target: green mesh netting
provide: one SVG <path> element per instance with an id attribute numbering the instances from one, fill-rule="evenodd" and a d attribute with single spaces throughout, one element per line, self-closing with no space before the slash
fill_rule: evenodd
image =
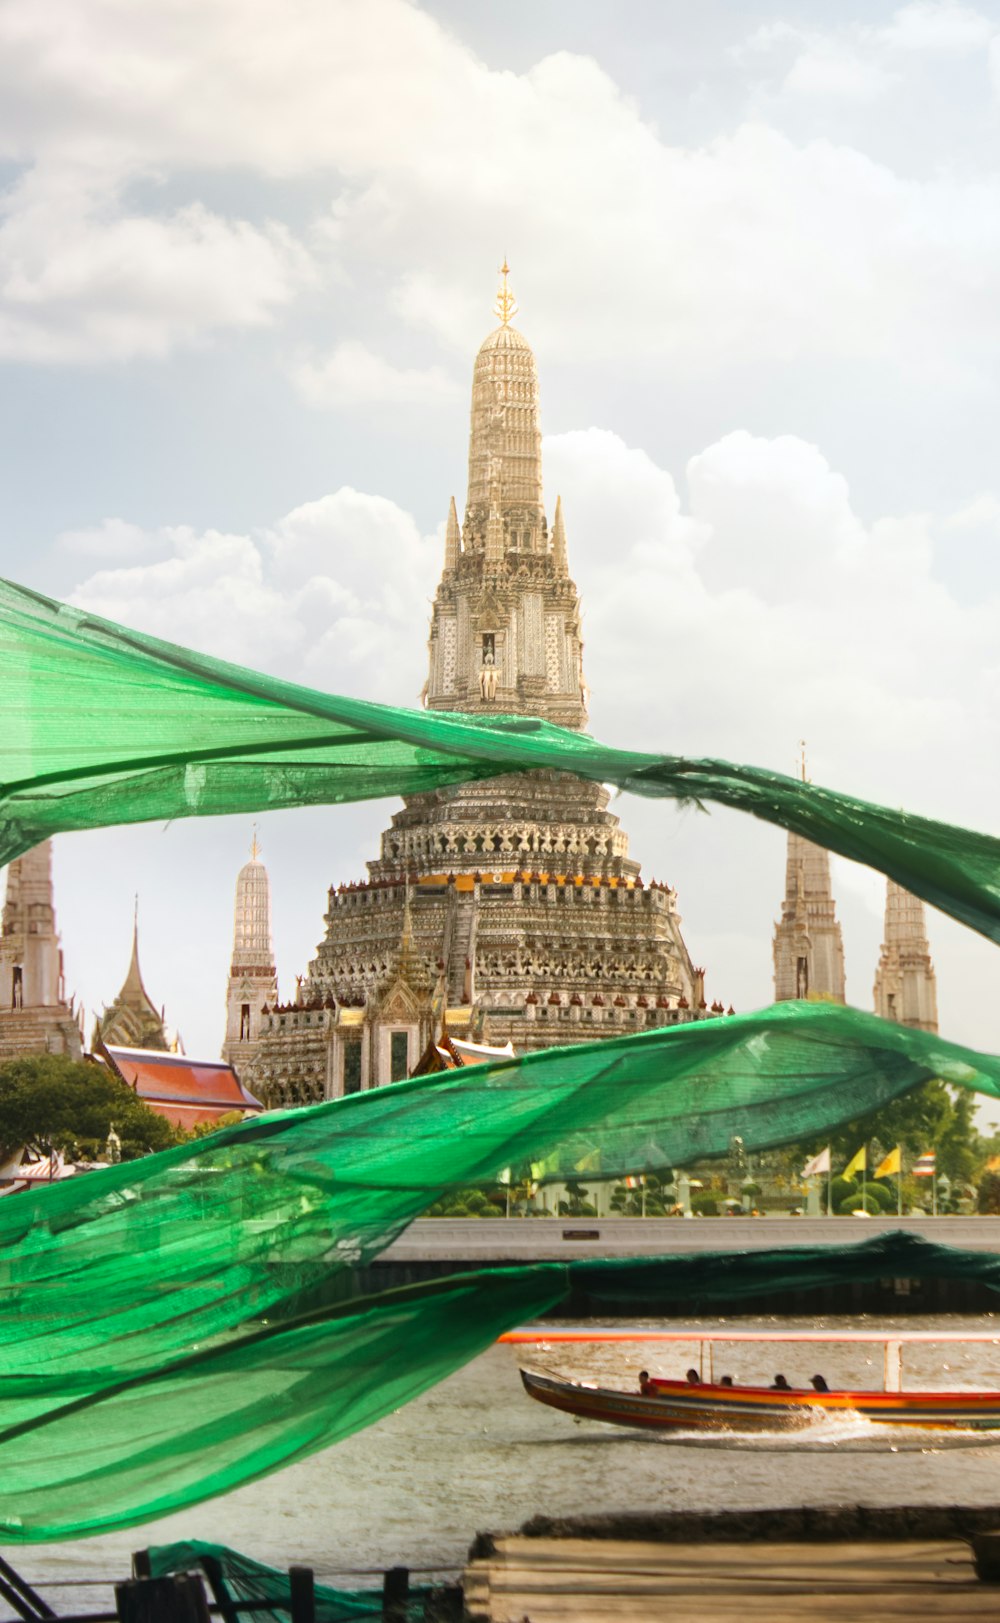
<path id="1" fill-rule="evenodd" d="M 60 830 L 408 794 L 515 770 L 550 769 L 611 783 L 643 795 L 718 803 L 750 813 L 890 875 L 905 888 L 1000 942 L 1000 840 L 881 807 L 751 766 L 615 749 L 535 719 L 426 714 L 326 695 L 187 651 L 0 581 L 0 865 Z"/>
<path id="2" fill-rule="evenodd" d="M 235 1487 L 348 1435 L 401 1405 L 487 1346 L 499 1331 L 558 1302 L 569 1277 L 561 1265 L 491 1272 L 289 1318 L 288 1312 L 329 1297 L 338 1278 L 349 1294 L 351 1267 L 375 1254 L 438 1195 L 524 1161 L 541 1162 L 548 1177 L 653 1170 L 725 1151 L 737 1130 L 754 1150 L 826 1131 L 934 1076 L 1000 1097 L 1000 1060 L 840 1006 L 786 1003 L 759 1014 L 724 1018 L 432 1076 L 309 1108 L 270 1114 L 169 1152 L 0 1201 L 0 1542 L 76 1537 L 142 1521 Z"/>
<path id="3" fill-rule="evenodd" d="M 215 1598 L 223 1605 L 234 1602 L 240 1605 L 239 1623 L 274 1623 L 275 1613 L 291 1613 L 291 1586 L 289 1576 L 222 1545 L 191 1539 L 161 1546 L 149 1547 L 150 1576 L 158 1577 L 200 1569 L 208 1578 Z M 382 1592 L 367 1590 L 344 1591 L 317 1582 L 314 1589 L 315 1623 L 352 1623 L 355 1619 L 383 1618 Z M 414 1623 L 423 1623 L 426 1602 L 432 1590 L 424 1585 L 410 1588 L 405 1616 Z M 245 1603 L 259 1603 L 259 1610 L 242 1609 Z"/>

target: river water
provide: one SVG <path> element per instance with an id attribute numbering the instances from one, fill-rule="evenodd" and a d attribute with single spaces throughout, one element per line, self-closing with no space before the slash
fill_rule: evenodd
<path id="1" fill-rule="evenodd" d="M 192 1537 L 225 1543 L 276 1567 L 301 1562 L 348 1588 L 376 1581 L 352 1574 L 399 1564 L 451 1573 L 460 1569 L 476 1530 L 511 1531 L 535 1513 L 569 1516 L 603 1511 L 775 1507 L 845 1503 L 1000 1504 L 1000 1442 L 969 1434 L 921 1438 L 858 1421 L 784 1436 L 677 1441 L 576 1420 L 527 1399 L 519 1383 L 518 1364 L 634 1389 L 640 1367 L 676 1377 L 699 1358 L 696 1338 L 689 1345 L 636 1343 L 498 1345 L 403 1410 L 310 1460 L 227 1496 L 138 1529 L 83 1542 L 3 1551 L 28 1578 L 124 1577 L 134 1548 Z M 995 1344 L 917 1344 L 904 1349 L 904 1387 L 957 1390 L 1000 1386 L 1000 1316 L 887 1319 L 734 1320 L 731 1328 L 846 1330 L 931 1329 L 941 1334 L 997 1329 Z M 881 1387 L 882 1348 L 863 1344 L 771 1346 L 741 1343 L 716 1350 L 715 1370 L 749 1382 L 768 1382 L 778 1368 L 796 1385 L 820 1369 L 831 1386 Z M 725 1328 L 727 1320 L 690 1321 L 693 1328 Z M 86 1610 L 104 1603 L 99 1591 L 88 1591 Z M 642 1328 L 681 1328 L 648 1320 Z M 85 1604 L 76 1590 L 73 1609 Z"/>

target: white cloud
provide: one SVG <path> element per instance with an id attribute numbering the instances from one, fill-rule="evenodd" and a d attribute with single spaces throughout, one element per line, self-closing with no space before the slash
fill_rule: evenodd
<path id="1" fill-rule="evenodd" d="M 886 46 L 905 51 L 954 52 L 958 53 L 983 49 L 997 29 L 996 22 L 972 8 L 949 0 L 916 0 L 896 11 L 888 25 L 879 31 L 879 37 Z"/>
<path id="2" fill-rule="evenodd" d="M 563 496 L 573 570 L 584 596 L 587 665 L 601 731 L 632 744 L 707 751 L 764 764 L 789 761 L 797 738 L 807 735 L 818 753 L 815 776 L 874 798 L 958 817 L 952 788 L 961 784 L 966 821 L 986 826 L 996 814 L 991 762 L 1000 744 L 1000 598 L 987 594 L 961 605 L 936 577 L 932 520 L 925 514 L 888 515 L 866 525 L 852 508 L 847 484 L 814 446 L 790 435 L 767 439 L 736 430 L 689 461 L 685 505 L 669 472 L 610 432 L 593 429 L 548 438 L 545 445 L 550 511 L 557 491 Z M 74 601 L 127 624 L 335 691 L 413 702 L 424 673 L 428 602 L 439 574 L 442 538 L 423 540 L 412 517 L 388 499 L 342 488 L 249 535 L 166 528 L 143 541 L 118 520 L 98 534 L 157 549 L 156 560 L 93 573 L 73 593 Z M 650 738 L 649 716 L 657 716 L 661 736 Z"/>
<path id="3" fill-rule="evenodd" d="M 111 619 L 224 658 L 327 689 L 395 701 L 409 691 L 415 703 L 426 633 L 426 603 L 441 556 L 438 545 L 422 540 L 413 520 L 392 502 L 346 488 L 289 512 L 275 527 L 251 534 L 196 533 L 187 527 L 166 528 L 139 541 L 137 548 L 168 548 L 168 555 L 151 563 L 98 571 L 76 587 L 71 601 Z M 107 532 L 121 534 L 121 521 L 110 521 Z"/>
<path id="4" fill-rule="evenodd" d="M 987 595 L 968 606 L 958 603 L 936 576 L 931 521 L 925 514 L 888 515 L 866 526 L 852 509 L 846 483 L 816 448 L 790 435 L 768 440 L 738 430 L 707 448 L 688 464 L 690 515 L 684 514 L 669 474 L 610 434 L 589 433 L 546 440 L 550 492 L 555 471 L 563 498 L 573 570 L 583 590 L 587 632 L 587 675 L 595 696 L 595 726 L 633 744 L 704 752 L 790 768 L 796 739 L 806 735 L 816 753 L 814 777 L 869 797 L 986 827 L 995 822 L 994 758 L 1000 741 L 996 694 L 1000 684 L 1000 597 Z M 659 738 L 649 735 L 649 715 L 661 717 Z"/>
<path id="5" fill-rule="evenodd" d="M 223 218 L 194 202 L 166 213 L 127 211 L 124 181 L 174 175 L 196 191 L 199 173 L 313 177 L 334 192 L 317 248 L 358 281 L 377 272 L 396 311 L 462 350 L 482 336 L 481 270 L 505 245 L 517 266 L 531 267 L 529 329 L 552 357 L 579 353 L 582 333 L 593 359 L 669 356 L 700 370 L 725 358 L 888 357 L 928 379 L 954 363 L 956 347 L 968 341 L 985 366 L 1000 333 L 994 289 L 1000 270 L 1000 181 L 907 180 L 850 148 L 823 140 L 800 145 L 764 124 L 744 124 L 695 149 L 667 143 L 594 59 L 558 51 L 522 73 L 493 71 L 427 14 L 405 1 L 205 0 L 122 8 L 117 0 L 51 0 L 44 6 L 0 9 L 0 153 L 36 167 L 9 203 L 5 278 L 0 271 L 0 340 L 8 353 L 31 357 L 155 354 L 217 328 L 273 322 L 311 270 L 291 231 Z M 781 26 L 769 35 L 798 53 L 789 78 L 803 91 L 871 96 L 886 85 L 893 54 L 870 28 L 823 36 Z M 449 392 L 446 375 L 392 370 L 353 336 L 325 361 L 301 361 L 296 380 L 310 401 L 407 400 Z M 105 211 L 71 206 L 60 238 L 60 208 L 49 205 L 38 224 L 29 193 L 83 164 L 107 187 Z M 970 34 L 972 12 L 906 7 L 893 24 L 903 38 L 944 29 Z"/>
<path id="6" fill-rule="evenodd" d="M 397 368 L 355 339 L 339 343 L 323 361 L 300 360 L 291 367 L 291 376 L 302 398 L 312 407 L 321 408 L 374 404 L 426 406 L 452 399 L 461 392 L 458 383 L 441 368 L 413 369 Z"/>
<path id="7" fill-rule="evenodd" d="M 309 256 L 282 225 L 259 229 L 241 220 L 224 220 L 196 202 L 162 217 L 123 213 L 116 187 L 71 165 L 30 170 L 6 195 L 0 207 L 0 357 L 43 362 L 119 361 L 137 356 L 161 356 L 178 343 L 193 342 L 216 328 L 265 326 L 313 274 Z"/>
<path id="8" fill-rule="evenodd" d="M 65 531 L 57 537 L 56 545 L 64 553 L 97 560 L 135 560 L 137 556 L 147 553 L 157 547 L 159 539 L 139 526 L 113 516 L 97 526 Z"/>
<path id="9" fill-rule="evenodd" d="M 897 83 L 897 75 L 883 66 L 861 47 L 856 48 L 835 39 L 822 39 L 812 44 L 799 54 L 786 74 L 783 84 L 784 91 L 808 97 L 841 97 L 854 100 L 871 100 L 882 96 Z"/>

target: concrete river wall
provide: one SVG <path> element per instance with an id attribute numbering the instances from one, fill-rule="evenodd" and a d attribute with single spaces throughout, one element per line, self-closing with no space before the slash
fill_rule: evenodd
<path id="1" fill-rule="evenodd" d="M 375 1291 L 466 1270 L 589 1257 L 637 1257 L 717 1251 L 754 1251 L 796 1247 L 841 1246 L 897 1230 L 958 1249 L 1000 1253 L 1000 1217 L 817 1218 L 777 1216 L 762 1218 L 679 1218 L 418 1219 L 360 1276 L 364 1288 Z M 1000 1312 L 1000 1296 L 973 1282 L 939 1278 L 918 1280 L 889 1278 L 862 1285 L 848 1284 L 805 1291 L 776 1291 L 733 1310 L 748 1314 L 876 1313 L 893 1315 L 934 1312 Z M 585 1316 L 594 1312 L 624 1316 L 687 1315 L 701 1311 L 698 1301 L 680 1302 L 625 1301 L 612 1310 L 579 1294 L 561 1310 L 561 1316 Z"/>

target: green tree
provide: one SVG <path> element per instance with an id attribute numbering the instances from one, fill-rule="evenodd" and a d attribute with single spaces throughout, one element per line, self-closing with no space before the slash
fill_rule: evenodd
<path id="1" fill-rule="evenodd" d="M 120 1137 L 122 1159 L 127 1160 L 177 1143 L 179 1136 L 165 1119 L 148 1108 L 135 1093 L 104 1065 L 52 1055 L 31 1055 L 0 1063 L 0 1153 L 6 1160 L 24 1146 L 41 1156 L 56 1150 L 74 1159 L 103 1159 L 112 1126 Z"/>
<path id="2" fill-rule="evenodd" d="M 954 1185 L 972 1182 L 981 1160 L 978 1137 L 973 1126 L 973 1117 L 978 1103 L 967 1090 L 960 1090 L 952 1101 L 952 1114 L 937 1142 L 937 1171 L 948 1176 Z"/>
<path id="3" fill-rule="evenodd" d="M 981 1143 L 972 1123 L 976 1102 L 966 1090 L 957 1090 L 955 1096 L 943 1082 L 932 1079 L 876 1111 L 846 1123 L 827 1138 L 803 1142 L 799 1151 L 811 1157 L 830 1143 L 834 1167 L 847 1163 L 864 1143 L 869 1147 L 869 1169 L 898 1143 L 904 1150 L 904 1164 L 930 1148 L 937 1149 L 938 1168 L 955 1181 L 967 1182 L 981 1157 Z"/>

